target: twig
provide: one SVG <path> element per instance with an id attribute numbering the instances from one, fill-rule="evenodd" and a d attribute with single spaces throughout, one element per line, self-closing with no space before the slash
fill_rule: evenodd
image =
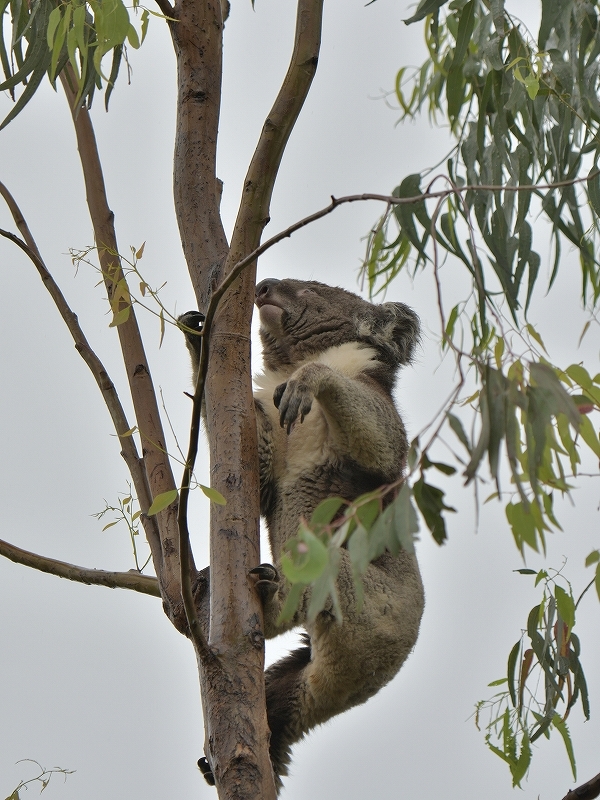
<path id="1" fill-rule="evenodd" d="M 108 571 L 85 568 L 30 552 L 22 549 L 0 539 L 0 554 L 14 562 L 53 575 L 89 585 L 98 585 L 110 588 L 123 588 L 158 597 L 161 596 L 157 579 L 151 576 L 144 575 L 134 570 L 127 572 Z"/>

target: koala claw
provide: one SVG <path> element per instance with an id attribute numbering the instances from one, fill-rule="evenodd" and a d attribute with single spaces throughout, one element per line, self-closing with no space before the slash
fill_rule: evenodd
<path id="1" fill-rule="evenodd" d="M 249 571 L 249 574 L 257 579 L 255 583 L 256 589 L 264 600 L 271 598 L 277 592 L 279 581 L 279 575 L 277 571 L 272 565 L 266 563 L 258 566 Z"/>
<path id="2" fill-rule="evenodd" d="M 206 757 L 202 757 L 198 760 L 197 764 L 207 784 L 211 786 L 215 786 L 215 780 L 210 763 L 208 761 Z"/>
<path id="3" fill-rule="evenodd" d="M 205 319 L 205 315 L 198 311 L 188 311 L 178 317 L 178 323 L 186 328 L 192 329 L 193 331 L 198 332 L 202 330 Z"/>
<path id="4" fill-rule="evenodd" d="M 282 428 L 286 428 L 288 435 L 299 415 L 301 424 L 306 416 L 310 411 L 314 397 L 313 394 L 307 385 L 296 380 L 290 380 L 286 383 L 280 384 L 275 390 L 273 398 L 275 406 L 279 409 L 280 415 L 280 424 Z"/>

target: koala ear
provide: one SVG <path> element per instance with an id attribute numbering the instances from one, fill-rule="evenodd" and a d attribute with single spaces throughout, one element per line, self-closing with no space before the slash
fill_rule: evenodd
<path id="1" fill-rule="evenodd" d="M 387 302 L 379 307 L 384 316 L 384 321 L 382 327 L 382 333 L 385 337 L 386 343 L 394 353 L 397 364 L 407 364 L 411 362 L 420 337 L 420 324 L 418 315 L 409 307 L 403 303 Z"/>

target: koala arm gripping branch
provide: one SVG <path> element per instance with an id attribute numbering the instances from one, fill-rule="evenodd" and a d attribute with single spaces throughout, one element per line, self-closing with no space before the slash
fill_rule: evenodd
<path id="1" fill-rule="evenodd" d="M 351 378 L 322 363 L 312 362 L 297 369 L 286 383 L 277 387 L 274 397 L 275 404 L 279 410 L 281 426 L 290 431 L 295 422 L 303 422 L 316 400 L 327 422 L 331 444 L 340 455 L 351 459 L 368 470 L 379 473 L 387 479 L 393 480 L 397 477 L 399 456 L 404 460 L 407 449 L 407 443 L 405 429 L 391 399 L 375 380 L 365 372 Z"/>

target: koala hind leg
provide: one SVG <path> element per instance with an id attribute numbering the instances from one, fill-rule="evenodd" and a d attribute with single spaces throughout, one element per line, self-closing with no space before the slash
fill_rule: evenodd
<path id="1" fill-rule="evenodd" d="M 386 553 L 368 567 L 363 577 L 364 599 L 361 609 L 357 608 L 348 552 L 342 549 L 338 579 L 338 593 L 344 617 L 337 621 L 332 610 L 321 612 L 314 621 L 304 621 L 309 634 L 303 646 L 270 667 L 265 675 L 268 723 L 271 730 L 270 752 L 276 777 L 287 775 L 291 746 L 313 728 L 341 713 L 368 700 L 392 679 L 408 656 L 416 641 L 423 607 L 423 591 L 415 558 L 402 550 L 397 558 Z"/>

